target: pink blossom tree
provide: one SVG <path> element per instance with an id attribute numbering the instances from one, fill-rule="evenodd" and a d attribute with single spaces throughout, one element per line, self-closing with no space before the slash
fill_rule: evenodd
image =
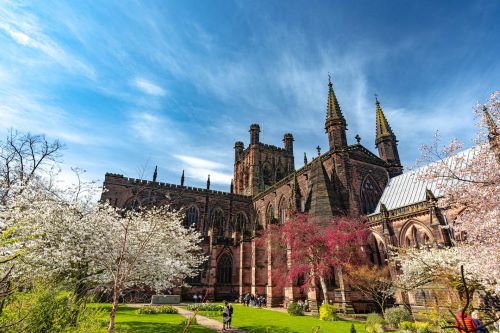
<path id="1" fill-rule="evenodd" d="M 349 264 L 354 264 L 364 261 L 365 257 L 361 250 L 365 244 L 369 233 L 367 227 L 362 219 L 358 217 L 342 216 L 337 217 L 327 224 L 319 224 L 314 222 L 305 213 L 295 213 L 282 225 L 271 225 L 266 231 L 266 237 L 271 245 L 271 250 L 277 261 L 273 261 L 274 280 L 280 287 L 298 280 L 303 280 L 302 288 L 316 288 L 319 280 L 324 299 L 328 303 L 328 298 L 326 280 L 333 272 L 334 268 L 340 269 Z"/>

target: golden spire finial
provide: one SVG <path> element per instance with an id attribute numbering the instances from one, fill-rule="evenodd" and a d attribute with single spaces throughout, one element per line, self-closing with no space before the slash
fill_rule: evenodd
<path id="1" fill-rule="evenodd" d="M 390 126 L 384 114 L 379 102 L 377 93 L 376 95 L 375 93 L 376 115 L 376 138 L 377 140 L 383 137 L 390 136 L 394 136 L 394 135 Z"/>

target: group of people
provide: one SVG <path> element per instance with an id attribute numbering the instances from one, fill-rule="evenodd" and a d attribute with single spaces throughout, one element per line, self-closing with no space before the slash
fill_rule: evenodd
<path id="1" fill-rule="evenodd" d="M 195 304 L 200 303 L 204 302 L 203 301 L 203 298 L 201 294 L 196 294 L 196 292 L 193 296 L 193 301 Z"/>
<path id="2" fill-rule="evenodd" d="M 310 307 L 308 299 L 306 299 L 303 301 L 299 299 L 297 302 L 297 304 L 300 308 L 301 306 L 305 312 L 309 312 L 310 311 Z"/>
<path id="3" fill-rule="evenodd" d="M 262 295 L 255 295 L 248 293 L 242 298 L 241 303 L 246 306 L 250 306 L 255 307 L 255 306 L 259 307 L 266 306 L 266 298 Z"/>

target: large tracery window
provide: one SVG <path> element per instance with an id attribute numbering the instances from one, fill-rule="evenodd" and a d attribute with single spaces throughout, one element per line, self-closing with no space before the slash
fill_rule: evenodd
<path id="1" fill-rule="evenodd" d="M 223 237 L 224 235 L 224 216 L 223 211 L 219 208 L 215 208 L 212 212 L 210 220 L 213 231 L 213 235 L 217 237 Z"/>
<path id="2" fill-rule="evenodd" d="M 361 206 L 363 214 L 368 214 L 374 212 L 382 193 L 379 187 L 375 181 L 371 176 L 366 176 L 362 183 L 360 196 L 361 200 Z"/>
<path id="3" fill-rule="evenodd" d="M 279 166 L 276 171 L 276 181 L 278 181 L 282 179 L 283 177 L 284 179 L 285 173 L 284 168 L 281 166 Z"/>
<path id="4" fill-rule="evenodd" d="M 192 206 L 187 210 L 186 215 L 184 221 L 186 227 L 192 227 L 196 229 L 199 229 L 198 220 L 198 211 L 196 207 L 194 206 Z"/>
<path id="5" fill-rule="evenodd" d="M 269 163 L 265 163 L 263 166 L 262 171 L 263 181 L 265 186 L 269 186 L 272 185 L 272 168 L 270 164 Z"/>
<path id="6" fill-rule="evenodd" d="M 219 258 L 217 265 L 217 282 L 220 284 L 231 284 L 232 280 L 232 259 L 230 255 L 226 253 L 223 253 Z"/>

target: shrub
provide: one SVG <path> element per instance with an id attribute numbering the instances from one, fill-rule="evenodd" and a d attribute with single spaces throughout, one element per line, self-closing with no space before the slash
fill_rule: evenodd
<path id="1" fill-rule="evenodd" d="M 350 333 L 357 333 L 357 331 L 354 325 L 355 324 L 351 324 Z"/>
<path id="2" fill-rule="evenodd" d="M 61 291 L 60 287 L 40 283 L 36 283 L 32 290 L 21 292 L 17 292 L 9 297 L 0 317 L 0 326 L 6 326 L 2 328 L 2 333 L 20 332 L 29 333 L 43 333 L 47 332 L 54 333 L 70 332 L 75 333 L 85 332 L 92 333 L 101 332 L 103 311 L 98 309 L 86 307 L 76 302 L 73 294 L 68 292 Z"/>
<path id="3" fill-rule="evenodd" d="M 404 321 L 400 323 L 400 326 L 401 330 L 410 332 L 415 333 L 417 330 L 415 323 L 410 321 Z"/>
<path id="4" fill-rule="evenodd" d="M 138 309 L 137 312 L 139 314 L 176 314 L 178 313 L 177 309 L 169 305 L 162 305 L 160 306 L 144 306 Z"/>
<path id="5" fill-rule="evenodd" d="M 334 321 L 338 320 L 338 317 L 336 312 L 337 310 L 335 306 L 328 304 L 322 304 L 319 310 L 319 319 L 321 320 L 330 321 Z"/>
<path id="6" fill-rule="evenodd" d="M 289 305 L 287 310 L 289 315 L 294 316 L 304 316 L 304 308 L 296 303 L 295 302 L 291 302 Z"/>
<path id="7" fill-rule="evenodd" d="M 195 311 L 196 310 L 201 311 L 205 311 L 222 312 L 223 310 L 223 306 L 218 304 L 210 303 L 204 303 L 200 304 L 191 304 L 187 305 L 187 309 L 191 311 Z"/>
<path id="8" fill-rule="evenodd" d="M 404 321 L 410 321 L 413 319 L 409 311 L 406 309 L 402 307 L 396 307 L 392 308 L 386 309 L 385 314 L 384 313 L 385 320 L 391 327 L 395 327 L 395 328 L 399 327 L 399 324 Z"/>
<path id="9" fill-rule="evenodd" d="M 426 322 L 416 322 L 415 324 L 417 332 L 422 333 L 430 333 L 430 324 Z"/>
<path id="10" fill-rule="evenodd" d="M 383 333 L 384 331 L 383 327 L 384 325 L 384 321 L 383 317 L 378 314 L 374 313 L 372 313 L 367 316 L 366 323 L 366 328 L 365 328 L 368 333 Z"/>

